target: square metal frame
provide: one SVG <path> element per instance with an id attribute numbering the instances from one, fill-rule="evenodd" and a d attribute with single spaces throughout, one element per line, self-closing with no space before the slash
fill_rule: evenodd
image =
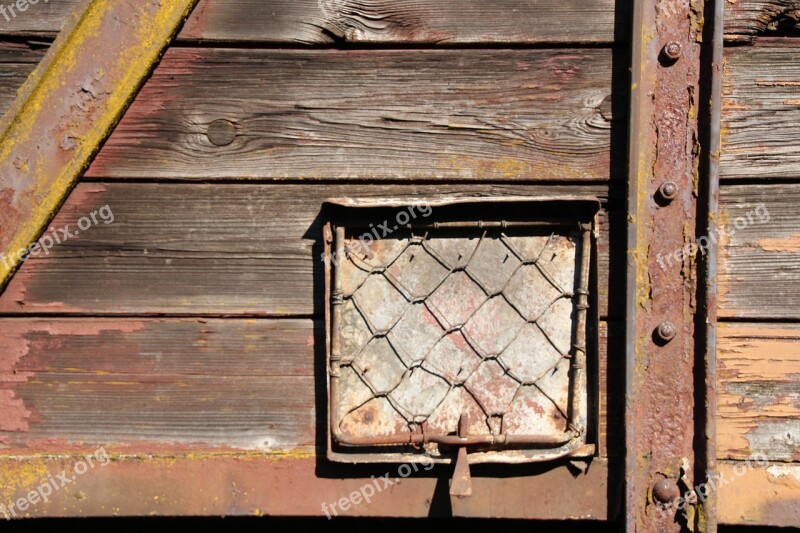
<path id="1" fill-rule="evenodd" d="M 429 446 L 478 447 L 478 451 L 469 454 L 469 463 L 523 463 L 547 461 L 565 457 L 588 458 L 595 454 L 597 448 L 589 441 L 596 439 L 597 413 L 589 413 L 589 398 L 591 389 L 597 396 L 597 387 L 589 387 L 587 381 L 587 358 L 590 348 L 586 345 L 596 346 L 596 342 L 586 342 L 590 331 L 597 332 L 597 308 L 590 303 L 590 277 L 596 270 L 596 228 L 600 201 L 591 197 L 514 197 L 447 198 L 407 201 L 396 199 L 330 199 L 325 202 L 325 209 L 339 211 L 339 215 L 331 214 L 324 225 L 326 356 L 325 364 L 327 387 L 327 455 L 330 460 L 350 463 L 415 462 Z M 579 287 L 577 291 L 574 352 L 570 367 L 569 417 L 566 431 L 561 436 L 525 435 L 444 435 L 419 433 L 399 434 L 378 438 L 348 436 L 337 432 L 338 374 L 341 357 L 336 333 L 343 297 L 340 278 L 331 258 L 345 257 L 346 229 L 367 227 L 354 221 L 350 215 L 383 208 L 409 208 L 413 206 L 445 207 L 458 204 L 465 206 L 473 203 L 477 211 L 482 207 L 500 204 L 527 206 L 562 205 L 571 207 L 574 214 L 571 218 L 527 217 L 510 221 L 502 219 L 481 219 L 454 220 L 408 224 L 406 229 L 456 227 L 460 228 L 527 227 L 579 228 L 581 236 L 580 246 Z M 432 456 L 433 461 L 446 463 L 454 460 L 455 453 L 445 453 Z M 596 396 L 592 404 L 598 406 Z"/>

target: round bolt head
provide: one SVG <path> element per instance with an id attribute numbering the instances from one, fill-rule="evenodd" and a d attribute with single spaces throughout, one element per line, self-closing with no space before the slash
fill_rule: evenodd
<path id="1" fill-rule="evenodd" d="M 680 490 L 676 483 L 668 479 L 664 479 L 655 483 L 652 489 L 652 494 L 654 501 L 663 505 L 667 505 L 670 504 L 681 497 Z"/>
<path id="2" fill-rule="evenodd" d="M 665 58 L 674 61 L 678 60 L 681 56 L 682 52 L 682 46 L 678 41 L 672 41 L 667 43 L 664 47 L 662 51 Z"/>
<path id="3" fill-rule="evenodd" d="M 665 321 L 660 324 L 656 330 L 656 334 L 661 341 L 668 342 L 675 338 L 677 334 L 677 329 L 671 322 Z"/>
<path id="4" fill-rule="evenodd" d="M 659 195 L 665 200 L 670 201 L 675 199 L 678 195 L 679 189 L 676 183 L 672 181 L 668 181 L 663 183 L 659 188 Z"/>

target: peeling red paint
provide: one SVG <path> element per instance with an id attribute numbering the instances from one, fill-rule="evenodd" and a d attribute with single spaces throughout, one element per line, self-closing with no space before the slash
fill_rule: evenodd
<path id="1" fill-rule="evenodd" d="M 0 431 L 19 432 L 17 431 L 26 432 L 29 430 L 28 421 L 31 417 L 31 411 L 26 408 L 22 400 L 17 398 L 13 390 L 0 389 L 0 413 L 3 413 L 0 417 Z"/>

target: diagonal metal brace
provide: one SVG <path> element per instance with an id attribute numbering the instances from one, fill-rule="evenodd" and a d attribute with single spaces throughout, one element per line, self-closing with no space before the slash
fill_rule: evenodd
<path id="1" fill-rule="evenodd" d="M 88 166 L 127 108 L 198 0 L 186 0 L 119 2 L 103 0 L 84 0 L 75 10 L 43 60 L 20 90 L 9 110 L 0 122 L 0 267 L 0 291 L 6 285 L 13 273 L 29 255 L 29 247 L 43 232 L 80 176 Z"/>

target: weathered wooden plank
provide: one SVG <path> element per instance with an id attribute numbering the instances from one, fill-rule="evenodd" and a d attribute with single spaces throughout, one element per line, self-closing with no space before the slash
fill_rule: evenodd
<path id="1" fill-rule="evenodd" d="M 28 258 L 0 298 L 0 313 L 158 314 L 185 314 L 283 316 L 287 315 L 322 316 L 323 280 L 320 209 L 327 197 L 403 197 L 413 201 L 423 197 L 499 195 L 606 195 L 607 186 L 469 185 L 444 185 L 276 184 L 252 185 L 133 183 L 85 183 L 78 186 L 51 226 L 55 229 L 66 227 L 71 234 L 77 229 L 79 220 L 107 205 L 114 221 L 106 225 L 100 213 L 94 217 L 98 222 L 44 254 Z M 606 315 L 608 297 L 609 245 L 624 246 L 618 242 L 608 244 L 609 224 L 604 224 L 599 245 L 600 313 Z"/>
<path id="2" fill-rule="evenodd" d="M 137 453 L 152 453 L 158 450 L 228 450 L 281 451 L 313 446 L 318 402 L 314 381 L 321 374 L 319 350 L 323 341 L 322 323 L 305 320 L 183 319 L 75 319 L 2 319 L 0 327 L 0 442 L 7 453 L 24 450 L 52 453 L 104 445 Z M 798 460 L 795 425 L 800 407 L 798 392 L 800 325 L 737 324 L 720 327 L 719 416 L 719 457 L 745 459 L 759 452 L 771 460 Z M 621 434 L 619 402 L 614 406 L 621 337 L 610 335 L 608 325 L 600 324 L 600 445 L 612 456 Z"/>
<path id="3" fill-rule="evenodd" d="M 314 440 L 325 405 L 318 395 L 324 392 L 324 322 L 292 319 L 275 320 L 227 319 L 118 319 L 90 317 L 69 319 L 0 319 L 0 453 L 62 453 L 103 445 L 136 453 L 153 453 L 157 451 L 240 451 L 283 452 L 323 444 Z M 618 440 L 622 413 L 605 399 L 613 393 L 616 378 L 607 370 L 608 352 L 621 353 L 620 337 L 609 341 L 607 324 L 600 323 L 598 360 L 591 368 L 599 374 L 599 454 L 604 457 L 609 433 Z M 612 374 L 619 371 L 618 365 L 612 365 Z"/>
<path id="4" fill-rule="evenodd" d="M 40 500 L 26 509 L 31 516 L 289 516 L 321 516 L 320 529 L 329 527 L 325 516 L 438 517 L 460 516 L 440 490 L 450 479 L 452 467 L 444 466 L 428 471 L 422 466 L 407 474 L 396 465 L 361 466 L 328 464 L 309 454 L 278 458 L 254 455 L 226 455 L 133 457 L 109 453 L 109 461 L 94 461 L 94 467 L 57 492 L 46 502 Z M 457 506 L 464 516 L 550 520 L 569 519 L 575 527 L 587 533 L 597 533 L 608 530 L 598 521 L 613 515 L 613 473 L 606 461 L 597 458 L 586 472 L 577 474 L 564 465 L 520 476 L 520 465 L 505 465 L 494 469 L 501 475 L 474 477 L 473 497 Z M 73 471 L 78 462 L 86 463 L 84 456 L 0 458 L 0 496 L 3 502 L 15 502 L 47 480 L 47 472 Z M 338 505 L 362 489 L 367 497 L 354 498 L 352 504 Z M 262 521 L 259 527 L 279 525 L 271 521 Z M 387 475 L 391 485 L 385 485 L 378 480 Z M 238 524 L 227 520 L 220 527 Z M 386 521 L 373 525 L 385 528 Z M 570 497 L 579 492 L 582 498 Z"/>
<path id="5" fill-rule="evenodd" d="M 796 223 L 800 217 L 800 184 L 761 184 L 757 185 L 723 185 L 721 221 L 727 228 L 720 236 L 719 297 L 719 317 L 800 319 L 800 232 Z"/>
<path id="6" fill-rule="evenodd" d="M 553 0 L 530 2 L 511 0 L 446 2 L 430 0 L 293 0 L 202 0 L 178 38 L 182 40 L 268 42 L 295 44 L 372 43 L 464 44 L 475 43 L 593 43 L 625 42 L 628 38 L 629 1 L 598 0 L 557 2 Z M 725 24 L 726 39 L 730 41 L 748 41 L 780 25 L 796 25 L 800 12 L 799 0 L 739 0 L 726 3 Z M 41 2 L 8 21 L 0 16 L 0 35 L 51 35 L 60 30 L 70 9 L 74 8 L 78 0 L 52 0 L 47 3 Z"/>
<path id="7" fill-rule="evenodd" d="M 532 2 L 521 2 L 517 0 L 495 0 L 491 2 L 476 0 L 449 1 L 421 0 L 202 0 L 180 36 L 183 40 L 271 42 L 294 44 L 367 43 L 408 43 L 431 44 L 454 43 L 606 43 L 626 39 L 629 1 L 599 0 L 547 0 Z M 66 16 L 78 0 L 53 0 L 48 3 L 41 2 L 7 21 L 0 17 L 0 34 L 20 35 L 33 34 L 51 34 L 60 29 Z"/>
<path id="8" fill-rule="evenodd" d="M 721 165 L 721 178 L 727 179 L 784 178 L 795 179 L 800 177 L 800 147 L 796 141 L 800 133 L 800 64 L 797 60 L 800 50 L 800 46 L 788 46 L 760 47 L 734 47 L 726 50 L 723 107 L 723 151 Z"/>
<path id="9" fill-rule="evenodd" d="M 748 462 L 732 461 L 719 462 L 720 479 L 718 483 L 718 514 L 720 523 L 785 527 L 790 531 L 795 529 L 800 522 L 800 465 L 792 465 L 776 463 L 772 464 L 757 460 Z"/>
<path id="10" fill-rule="evenodd" d="M 83 319 L 27 320 L 3 319 L 0 326 L 0 451 L 28 450 L 53 453 L 85 446 L 114 446 L 141 452 L 162 449 L 249 450 L 286 450 L 315 444 L 315 377 L 314 324 L 309 320 L 209 320 L 201 319 L 145 320 Z"/>
<path id="11" fill-rule="evenodd" d="M 603 181 L 613 175 L 610 154 L 612 139 L 612 50 L 602 49 L 568 50 L 390 50 L 353 51 L 315 50 L 251 50 L 171 48 L 86 175 L 97 178 L 245 179 L 249 178 L 408 179 Z M 617 144 L 624 142 L 624 118 L 615 129 Z"/>
<path id="12" fill-rule="evenodd" d="M 757 452 L 773 460 L 800 461 L 800 324 L 756 324 L 738 323 L 720 325 L 718 339 L 718 457 L 729 459 L 746 459 Z"/>
<path id="13" fill-rule="evenodd" d="M 800 20 L 800 0 L 739 0 L 741 1 L 726 1 L 725 26 L 726 39 L 730 41 L 748 42 L 753 40 L 759 35 L 778 29 L 797 28 Z"/>
<path id="14" fill-rule="evenodd" d="M 25 511 L 31 516 L 44 517 L 75 516 L 326 516 L 322 503 L 332 504 L 372 483 L 371 474 L 377 477 L 398 472 L 393 468 L 355 468 L 351 465 L 331 466 L 320 472 L 318 459 L 311 454 L 279 458 L 250 455 L 161 455 L 153 457 L 133 457 L 111 451 L 108 461 L 94 461 L 95 466 L 64 488 L 52 494 L 47 502 L 39 501 Z M 562 467 L 524 476 L 476 477 L 474 483 L 481 490 L 474 497 L 490 496 L 496 503 L 492 516 L 550 519 L 568 516 L 614 517 L 615 480 L 607 478 L 614 470 L 606 461 L 596 460 L 586 474 L 575 476 Z M 724 460 L 718 466 L 724 480 L 714 492 L 718 499 L 720 523 L 793 527 L 800 523 L 800 466 Z M 448 478 L 450 466 L 429 473 L 422 471 L 373 495 L 370 499 L 336 514 L 352 516 L 399 516 L 414 517 L 449 516 L 449 506 L 437 497 L 437 486 Z M 0 459 L 0 496 L 3 502 L 15 502 L 48 481 L 48 474 L 73 470 L 78 462 L 86 462 L 84 455 L 62 457 L 26 456 Z M 608 526 L 593 527 L 591 522 L 580 522 L 581 532 L 608 531 Z M 603 498 L 600 489 L 612 496 L 611 501 Z M 577 493 L 584 496 L 580 498 L 569 497 Z M 539 505 L 530 505 L 533 498 Z"/>
<path id="15" fill-rule="evenodd" d="M 46 49 L 38 48 L 32 48 L 25 44 L 20 43 L 0 42 L 0 115 L 4 114 L 9 108 L 18 90 L 23 84 L 27 78 L 44 56 Z"/>

